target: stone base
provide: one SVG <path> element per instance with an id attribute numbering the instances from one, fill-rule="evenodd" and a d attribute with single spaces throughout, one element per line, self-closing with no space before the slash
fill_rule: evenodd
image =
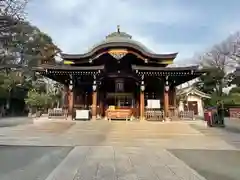
<path id="1" fill-rule="evenodd" d="M 165 117 L 164 121 L 168 122 L 171 121 L 171 118 L 167 117 Z"/>
<path id="2" fill-rule="evenodd" d="M 72 119 L 74 118 L 70 115 L 66 118 L 66 120 L 71 121 L 75 120 L 76 119 Z"/>
<path id="3" fill-rule="evenodd" d="M 96 121 L 97 117 L 98 116 L 92 116 L 92 120 L 91 118 L 92 121 Z"/>
<path id="4" fill-rule="evenodd" d="M 139 118 L 140 122 L 146 122 L 146 121 L 145 117 L 141 117 L 143 118 Z"/>

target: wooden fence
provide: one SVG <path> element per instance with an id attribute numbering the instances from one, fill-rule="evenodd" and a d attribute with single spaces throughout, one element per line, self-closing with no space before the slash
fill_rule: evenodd
<path id="1" fill-rule="evenodd" d="M 169 118 L 172 120 L 178 120 L 176 119 L 185 120 L 194 120 L 194 112 L 192 111 L 182 111 L 178 112 L 177 110 L 172 110 L 170 111 L 169 112 Z M 145 119 L 148 120 L 154 120 L 158 121 L 159 120 L 163 120 L 165 119 L 165 115 L 163 110 L 159 109 L 154 109 L 146 108 L 145 111 Z"/>
<path id="2" fill-rule="evenodd" d="M 48 109 L 48 117 L 49 119 L 56 118 L 62 118 L 67 119 L 68 114 L 68 110 L 67 109 L 59 108 L 54 108 L 52 109 Z"/>

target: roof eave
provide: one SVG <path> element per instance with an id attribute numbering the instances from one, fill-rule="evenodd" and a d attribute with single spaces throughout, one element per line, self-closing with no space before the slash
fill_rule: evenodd
<path id="1" fill-rule="evenodd" d="M 83 54 L 71 54 L 61 53 L 62 58 L 68 60 L 77 60 L 86 58 L 90 58 L 92 56 L 98 51 L 105 48 L 117 48 L 121 47 L 126 48 L 131 48 L 135 49 L 139 51 L 144 55 L 147 57 L 152 58 L 157 60 L 158 59 L 174 59 L 177 57 L 178 53 L 162 54 L 155 54 L 147 51 L 141 47 L 135 44 L 124 42 L 125 43 L 119 42 L 110 42 L 112 43 L 108 43 L 100 45 L 94 48 L 88 52 Z"/>
<path id="2" fill-rule="evenodd" d="M 104 70 L 105 66 L 104 65 L 96 66 L 81 66 L 77 67 L 79 66 L 62 65 L 48 65 L 44 64 L 42 65 L 37 67 L 33 67 L 32 70 L 37 71 L 53 70 L 56 71 L 69 71 L 80 70 L 85 71 L 83 70 L 88 71 L 93 71 Z"/>
<path id="3" fill-rule="evenodd" d="M 132 65 L 132 69 L 134 70 L 151 71 L 193 71 L 202 72 L 202 71 L 198 69 L 198 66 L 194 66 L 182 67 L 159 67 L 153 66 L 155 67 L 144 66 Z"/>

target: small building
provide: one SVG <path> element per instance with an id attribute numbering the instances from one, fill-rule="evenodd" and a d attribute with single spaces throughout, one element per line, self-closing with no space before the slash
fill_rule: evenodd
<path id="1" fill-rule="evenodd" d="M 65 106 L 68 110 L 69 114 L 72 115 L 77 111 L 83 110 L 90 110 L 93 121 L 98 117 L 103 117 L 110 118 L 108 116 L 125 117 L 127 113 L 137 119 L 144 120 L 149 109 L 154 109 L 162 112 L 167 119 L 171 113 L 169 113 L 171 107 L 176 107 L 176 87 L 181 84 L 198 77 L 205 72 L 197 67 L 199 66 L 181 67 L 166 67 L 170 64 L 172 64 L 178 53 L 164 54 L 158 54 L 154 53 L 138 41 L 133 40 L 131 35 L 120 31 L 119 26 L 117 31 L 110 34 L 100 43 L 96 45 L 86 53 L 82 54 L 60 54 L 63 61 L 62 65 L 57 65 L 41 64 L 34 70 L 42 75 L 59 82 L 65 85 Z"/>
<path id="2" fill-rule="evenodd" d="M 203 117 L 204 115 L 204 99 L 208 99 L 211 98 L 210 95 L 198 90 L 196 87 L 192 86 L 191 87 L 187 87 L 182 89 L 177 90 L 177 98 L 179 99 L 178 110 L 181 111 L 190 111 L 194 112 L 194 115 L 197 116 Z"/>

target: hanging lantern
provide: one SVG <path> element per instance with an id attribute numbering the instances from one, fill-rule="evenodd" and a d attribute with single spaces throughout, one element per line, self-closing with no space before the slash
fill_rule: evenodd
<path id="1" fill-rule="evenodd" d="M 141 91 L 145 91 L 145 87 L 144 82 L 143 80 L 141 83 L 141 86 L 140 87 Z"/>
<path id="2" fill-rule="evenodd" d="M 168 80 L 166 80 L 165 85 L 165 91 L 169 91 L 169 84 Z M 166 76 L 166 79 L 168 79 L 168 76 Z"/>
<path id="3" fill-rule="evenodd" d="M 73 85 L 71 83 L 69 86 L 69 90 L 72 91 L 73 87 Z"/>
<path id="4" fill-rule="evenodd" d="M 165 87 L 165 91 L 169 91 L 169 86 L 167 84 Z"/>
<path id="5" fill-rule="evenodd" d="M 93 91 L 96 91 L 97 87 L 96 83 L 95 85 L 94 83 L 92 87 Z"/>
<path id="6" fill-rule="evenodd" d="M 97 88 L 96 81 L 94 81 L 92 87 L 93 91 L 96 91 Z"/>

